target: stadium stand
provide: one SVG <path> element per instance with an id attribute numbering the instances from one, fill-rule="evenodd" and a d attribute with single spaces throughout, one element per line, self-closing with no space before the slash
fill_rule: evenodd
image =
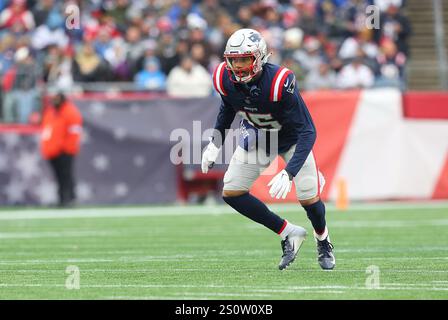
<path id="1" fill-rule="evenodd" d="M 0 31 L 0 73 L 3 85 L 2 101 L 11 102 L 10 86 L 17 64 L 13 54 L 22 47 L 27 47 L 40 68 L 41 84 L 69 91 L 120 91 L 163 91 L 166 86 L 150 83 L 150 77 L 142 84 L 142 72 L 150 63 L 160 69 L 159 78 L 168 77 L 173 68 L 179 64 L 182 56 L 188 54 L 211 73 L 221 58 L 225 41 L 232 32 L 241 27 L 251 27 L 261 31 L 273 53 L 272 59 L 273 63 L 284 63 L 297 69 L 299 83 L 312 76 L 315 84 L 316 76 L 327 63 L 330 67 L 329 88 L 338 88 L 337 74 L 358 55 L 374 74 L 375 80 L 370 86 L 393 86 L 405 89 L 408 83 L 413 89 L 437 88 L 437 80 L 430 76 L 437 67 L 434 42 L 431 46 L 433 20 L 430 2 L 393 0 L 297 0 L 220 1 L 216 0 L 198 1 L 189 0 L 167 1 L 154 1 L 132 0 L 109 1 L 10 0 L 1 2 Z M 366 30 L 364 21 L 369 14 L 366 7 L 373 4 L 381 9 L 381 28 L 377 30 Z M 393 41 L 397 47 L 386 60 L 378 61 L 388 39 Z M 411 79 L 406 79 L 407 57 L 409 53 L 409 44 L 415 52 L 409 73 Z M 66 24 L 73 22 L 73 4 L 79 8 L 79 26 Z M 411 29 L 407 16 L 414 20 L 418 28 Z M 397 14 L 389 15 L 390 5 L 396 6 Z M 303 88 L 315 89 L 304 83 Z"/>

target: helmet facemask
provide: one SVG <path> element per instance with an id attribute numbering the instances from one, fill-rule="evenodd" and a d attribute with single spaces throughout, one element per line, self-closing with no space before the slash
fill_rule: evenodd
<path id="1" fill-rule="evenodd" d="M 241 82 L 246 83 L 250 81 L 262 70 L 261 58 L 259 55 L 258 57 L 253 53 L 248 54 L 225 54 L 224 57 L 226 61 L 226 66 L 229 71 L 233 74 L 233 77 L 230 77 L 232 81 L 237 82 Z M 246 58 L 251 58 L 251 63 L 246 67 L 241 68 L 237 68 L 235 64 L 235 59 L 243 59 Z"/>

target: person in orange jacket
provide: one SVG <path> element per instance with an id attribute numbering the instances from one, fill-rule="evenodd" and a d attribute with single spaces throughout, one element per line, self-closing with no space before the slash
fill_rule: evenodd
<path id="1" fill-rule="evenodd" d="M 80 149 L 80 141 L 82 130 L 82 117 L 79 111 L 75 105 L 67 99 L 63 93 L 57 93 L 52 99 L 52 105 L 45 108 L 42 121 L 41 150 L 44 159 L 48 160 L 56 178 L 58 186 L 59 206 L 64 207 L 72 204 L 76 197 L 75 193 L 74 164 L 74 160 Z"/>

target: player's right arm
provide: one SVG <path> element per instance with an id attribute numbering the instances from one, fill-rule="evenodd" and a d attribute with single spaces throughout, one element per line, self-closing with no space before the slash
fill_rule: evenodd
<path id="1" fill-rule="evenodd" d="M 236 115 L 236 113 L 234 109 L 226 103 L 223 98 L 221 102 L 220 110 L 217 117 L 214 129 L 215 129 L 212 139 L 213 142 L 218 148 L 221 147 L 224 142 L 226 134 L 226 130 L 229 129 Z"/>
<path id="2" fill-rule="evenodd" d="M 229 129 L 236 115 L 235 111 L 226 101 L 227 93 L 224 86 L 225 80 L 225 62 L 222 62 L 215 70 L 213 77 L 213 83 L 215 90 L 221 95 L 221 104 L 216 121 L 213 135 L 210 138 L 210 142 L 203 154 L 201 166 L 203 173 L 207 173 L 209 168 L 211 168 L 216 160 L 220 149 L 225 139 L 227 129 Z"/>
<path id="3" fill-rule="evenodd" d="M 207 173 L 208 169 L 212 167 L 218 156 L 219 151 L 223 143 L 224 143 L 226 130 L 229 129 L 234 119 L 236 114 L 232 107 L 226 106 L 225 101 L 222 101 L 219 113 L 216 120 L 215 129 L 208 145 L 206 149 L 203 154 L 202 161 L 201 165 L 203 173 Z"/>

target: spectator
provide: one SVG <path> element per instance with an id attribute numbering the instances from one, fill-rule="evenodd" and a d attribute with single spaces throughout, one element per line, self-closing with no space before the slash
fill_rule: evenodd
<path id="1" fill-rule="evenodd" d="M 95 51 L 91 43 L 85 43 L 80 49 L 78 53 L 77 53 L 73 62 L 73 77 L 75 81 L 81 82 L 104 81 L 109 79 L 110 73 L 107 65 Z"/>
<path id="2" fill-rule="evenodd" d="M 117 27 L 117 26 L 113 17 L 107 14 L 107 13 L 100 14 L 98 20 L 92 20 L 85 24 L 83 37 L 83 42 L 90 42 L 95 40 L 98 36 L 101 31 L 108 34 L 110 38 L 113 38 L 121 36 L 120 32 Z"/>
<path id="3" fill-rule="evenodd" d="M 346 32 L 345 36 L 349 37 L 354 36 L 360 31 L 365 28 L 365 24 L 367 17 L 367 7 L 369 4 L 369 2 L 365 0 L 348 0 L 347 5 L 343 7 L 343 11 L 345 16 L 346 24 Z"/>
<path id="4" fill-rule="evenodd" d="M 42 25 L 46 25 L 52 29 L 59 28 L 65 28 L 65 19 L 63 14 L 62 14 L 60 5 L 53 0 L 39 0 L 33 9 L 33 14 L 36 25 L 38 27 Z"/>
<path id="5" fill-rule="evenodd" d="M 319 67 L 325 60 L 329 63 L 332 70 L 339 73 L 343 66 L 354 58 L 361 48 L 367 56 L 363 63 L 368 64 L 378 77 L 382 77 L 377 70 L 378 45 L 385 39 L 391 39 L 398 47 L 397 51 L 405 56 L 409 55 L 408 40 L 411 30 L 408 19 L 404 17 L 400 9 L 405 0 L 232 0 L 227 1 L 211 0 L 179 0 L 173 1 L 151 0 L 97 0 L 93 1 L 17 0 L 0 0 L 0 42 L 4 36 L 15 37 L 13 48 L 26 47 L 36 50 L 37 66 L 48 62 L 51 66 L 44 80 L 54 85 L 60 82 L 70 86 L 72 77 L 77 81 L 134 81 L 136 74 L 145 69 L 145 61 L 150 56 L 159 58 L 162 73 L 166 75 L 176 66 L 180 64 L 181 57 L 188 54 L 211 73 L 217 58 L 221 61 L 226 39 L 239 28 L 246 27 L 258 29 L 268 41 L 269 51 L 273 53 L 270 61 L 296 68 L 298 63 L 301 67 L 298 81 L 303 83 L 306 73 L 319 74 Z M 66 6 L 75 3 L 81 5 L 81 28 L 65 29 Z M 380 30 L 373 30 L 365 30 L 366 6 L 373 4 L 381 8 Z M 70 66 L 70 56 L 64 54 L 60 63 L 49 63 L 55 56 L 46 58 L 46 54 L 54 54 L 54 49 L 46 50 L 55 45 L 65 52 L 66 47 L 78 49 L 74 61 Z M 0 46 L 0 74 L 6 72 L 11 61 L 11 53 Z M 97 54 L 88 57 L 78 51 L 93 44 Z M 156 48 L 151 48 L 151 42 L 156 42 Z M 71 72 L 73 77 L 64 75 Z M 57 76 L 61 71 L 64 76 Z M 82 71 L 79 62 L 83 65 Z"/>
<path id="6" fill-rule="evenodd" d="M 404 71 L 406 60 L 406 56 L 402 53 L 397 51 L 397 47 L 393 41 L 389 40 L 384 40 L 381 46 L 381 54 L 378 55 L 377 60 L 377 76 L 375 86 L 385 86 L 392 87 L 404 88 Z"/>
<path id="7" fill-rule="evenodd" d="M 297 26 L 303 30 L 307 35 L 316 36 L 318 32 L 319 28 L 318 21 L 316 17 L 316 4 L 314 0 L 294 0 L 292 2 L 298 13 L 299 13 Z"/>
<path id="8" fill-rule="evenodd" d="M 374 75 L 370 68 L 363 64 L 363 56 L 356 56 L 351 63 L 343 67 L 338 76 L 337 82 L 340 88 L 345 89 L 367 88 L 372 86 L 374 82 Z"/>
<path id="9" fill-rule="evenodd" d="M 71 70 L 72 62 L 71 51 L 69 48 L 64 50 L 56 46 L 52 46 L 48 48 L 48 53 L 44 62 L 44 78 L 46 81 L 48 87 L 52 87 L 61 90 L 67 91 L 71 89 L 73 85 L 73 79 Z"/>
<path id="10" fill-rule="evenodd" d="M 243 6 L 239 7 L 237 15 L 237 21 L 241 26 L 245 28 L 249 28 L 251 26 L 253 17 L 253 13 L 250 7 L 246 5 L 247 6 Z"/>
<path id="11" fill-rule="evenodd" d="M 143 42 L 141 32 L 139 28 L 135 27 L 130 27 L 126 32 L 126 44 L 127 42 L 126 49 L 127 50 L 126 57 L 126 63 L 130 73 L 131 80 L 137 72 L 141 70 L 141 65 L 140 67 L 139 62 L 142 58 L 147 47 L 147 43 Z"/>
<path id="12" fill-rule="evenodd" d="M 14 37 L 10 34 L 6 33 L 1 39 L 0 37 L 0 76 L 3 76 L 10 68 L 13 64 L 14 62 L 15 42 Z"/>
<path id="13" fill-rule="evenodd" d="M 220 4 L 221 1 L 217 0 L 206 0 L 201 2 L 199 10 L 204 18 L 208 25 L 212 25 L 215 24 L 218 18 L 219 13 L 222 8 Z"/>
<path id="14" fill-rule="evenodd" d="M 331 68 L 331 69 L 337 73 L 341 70 L 344 65 L 343 61 L 339 58 L 338 54 L 337 45 L 335 42 L 328 42 L 325 48 L 325 54 Z"/>
<path id="15" fill-rule="evenodd" d="M 98 32 L 97 36 L 94 41 L 94 47 L 97 54 L 103 59 L 104 59 L 105 55 L 105 51 L 109 49 L 111 45 L 111 36 L 107 30 L 106 29 L 102 29 Z"/>
<path id="16" fill-rule="evenodd" d="M 312 70 L 307 76 L 305 80 L 305 90 L 324 90 L 336 88 L 337 80 L 336 74 L 330 67 L 328 63 L 322 63 L 317 70 Z"/>
<path id="17" fill-rule="evenodd" d="M 206 54 L 206 50 L 203 45 L 202 43 L 197 43 L 193 44 L 190 51 L 191 51 L 191 55 L 193 59 L 196 63 L 198 63 L 204 67 L 204 68 L 208 68 L 209 60 L 209 56 L 210 55 Z"/>
<path id="18" fill-rule="evenodd" d="M 398 7 L 394 5 L 389 5 L 387 11 L 382 14 L 380 21 L 380 29 L 376 31 L 376 40 L 378 43 L 384 38 L 390 39 L 396 43 L 399 51 L 403 53 L 407 56 L 409 56 L 408 36 L 412 33 L 410 23 L 408 18 L 401 14 Z"/>
<path id="19" fill-rule="evenodd" d="M 55 6 L 54 0 L 39 0 L 32 11 L 35 22 L 35 23 L 37 27 L 43 24 L 47 24 L 47 19 L 49 18 L 50 14 L 57 6 Z"/>
<path id="20" fill-rule="evenodd" d="M 346 34 L 347 27 L 347 23 L 344 17 L 344 12 L 340 8 L 342 4 L 335 1 L 327 0 L 323 0 L 318 3 L 316 10 L 317 19 L 320 26 L 319 30 L 327 36 L 338 40 L 343 38 Z M 343 1 L 345 4 L 345 0 Z"/>
<path id="21" fill-rule="evenodd" d="M 316 37 L 311 37 L 305 40 L 304 45 L 305 50 L 300 50 L 295 53 L 294 57 L 300 64 L 306 73 L 314 69 L 317 69 L 323 61 L 322 56 L 320 51 L 321 45 L 320 41 Z"/>
<path id="22" fill-rule="evenodd" d="M 10 91 L 5 94 L 4 113 L 4 118 L 6 122 L 11 122 L 28 123 L 31 114 L 38 109 L 37 104 L 39 91 L 38 90 L 38 83 L 40 79 L 40 73 L 27 47 L 22 47 L 16 51 L 14 58 L 15 60 L 15 64 L 12 68 L 10 82 Z"/>
<path id="23" fill-rule="evenodd" d="M 285 56 L 291 55 L 292 54 L 297 50 L 299 49 L 302 44 L 304 33 L 300 28 L 289 28 L 283 35 L 283 52 Z"/>
<path id="24" fill-rule="evenodd" d="M 41 152 L 44 159 L 48 160 L 58 185 L 58 190 L 59 206 L 64 207 L 71 205 L 76 198 L 75 189 L 76 184 L 74 176 L 74 161 L 80 149 L 80 139 L 82 131 L 82 116 L 74 104 L 67 100 L 64 94 L 58 93 L 53 98 L 52 102 L 53 106 L 46 106 L 42 122 L 43 128 L 41 139 Z"/>
<path id="25" fill-rule="evenodd" d="M 121 38 L 115 38 L 112 42 L 108 48 L 104 52 L 104 58 L 110 65 L 114 80 L 127 81 L 130 77 L 130 69 L 126 59 L 127 59 L 128 47 L 126 42 Z"/>
<path id="26" fill-rule="evenodd" d="M 108 14 L 112 17 L 113 17 L 115 22 L 117 25 L 118 29 L 122 32 L 126 31 L 127 25 L 127 13 L 130 8 L 129 0 L 116 0 L 114 5 L 112 9 L 108 10 Z"/>
<path id="27" fill-rule="evenodd" d="M 11 34 L 7 33 L 0 39 L 0 81 L 1 79 L 0 88 L 1 95 L 0 97 L 1 113 L 1 117 L 3 121 L 11 122 L 15 119 L 13 114 L 4 114 L 8 112 L 4 106 L 13 105 L 11 94 L 7 93 L 11 91 L 11 90 L 15 75 L 15 71 L 12 67 L 14 64 L 15 42 L 14 38 Z"/>
<path id="28" fill-rule="evenodd" d="M 179 0 L 173 5 L 171 7 L 167 14 L 171 21 L 174 25 L 177 25 L 182 17 L 182 16 L 186 17 L 189 13 L 192 13 L 200 16 L 201 14 L 199 5 L 195 4 L 193 4 L 191 0 Z"/>
<path id="29" fill-rule="evenodd" d="M 44 0 L 39 2 L 38 8 L 35 12 L 39 20 L 44 20 L 38 26 L 32 36 L 32 47 L 37 50 L 41 50 L 50 45 L 56 44 L 61 47 L 67 46 L 69 42 L 69 39 L 65 32 L 65 18 L 62 13 L 62 9 L 59 5 L 55 4 L 53 0 Z"/>
<path id="30" fill-rule="evenodd" d="M 139 89 L 156 90 L 160 91 L 161 90 L 165 90 L 166 86 L 166 77 L 164 73 L 160 71 L 160 64 L 157 58 L 153 57 L 145 60 L 145 69 L 136 74 L 135 81 L 136 84 Z"/>
<path id="31" fill-rule="evenodd" d="M 371 59 L 375 59 L 379 52 L 378 47 L 376 43 L 372 41 L 372 31 L 366 28 L 364 28 L 357 33 L 356 37 L 349 37 L 344 40 L 339 51 L 339 57 L 344 60 L 352 59 L 356 56 L 357 52 L 361 49 Z"/>
<path id="32" fill-rule="evenodd" d="M 179 64 L 182 56 L 189 54 L 189 45 L 187 40 L 179 39 L 176 43 L 174 40 L 174 36 L 170 34 L 166 34 L 161 36 L 160 42 L 157 49 L 157 54 L 160 58 L 162 71 L 166 74 L 169 74 L 173 68 Z"/>
<path id="33" fill-rule="evenodd" d="M 381 11 L 386 11 L 390 5 L 393 5 L 397 7 L 398 8 L 402 6 L 403 0 L 374 0 L 374 5 L 378 7 L 380 10 Z"/>
<path id="34" fill-rule="evenodd" d="M 287 56 L 283 58 L 283 63 L 281 64 L 290 70 L 293 71 L 300 86 L 300 88 L 305 79 L 305 75 L 299 63 L 295 60 L 293 58 L 291 55 L 287 55 Z"/>
<path id="35" fill-rule="evenodd" d="M 21 33 L 32 30 L 35 26 L 34 18 L 32 14 L 26 7 L 26 0 L 12 0 L 11 5 L 0 13 L 0 28 L 4 28 L 12 30 L 15 34 Z"/>
<path id="36" fill-rule="evenodd" d="M 173 68 L 169 74 L 167 80 L 167 93 L 172 96 L 177 97 L 202 97 L 210 95 L 212 91 L 212 84 L 210 75 L 205 68 L 198 64 L 189 56 L 184 56 L 181 61 L 180 65 Z"/>

